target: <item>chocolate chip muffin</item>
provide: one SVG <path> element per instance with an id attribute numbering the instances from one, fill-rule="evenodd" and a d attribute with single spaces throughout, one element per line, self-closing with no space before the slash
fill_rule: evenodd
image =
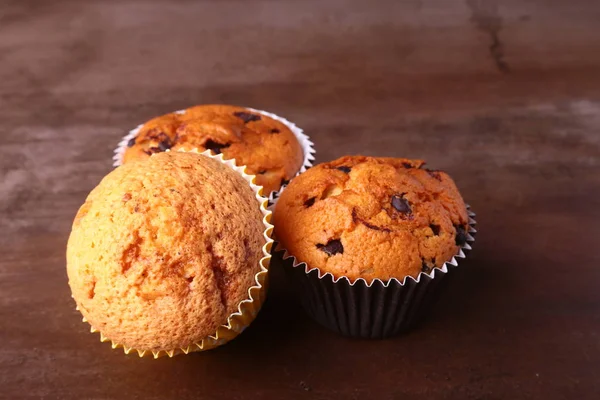
<path id="1" fill-rule="evenodd" d="M 187 352 L 202 340 L 218 330 L 248 297 L 249 288 L 256 286 L 255 278 L 261 269 L 265 241 L 263 215 L 255 192 L 240 174 L 219 161 L 200 154 L 169 152 L 154 155 L 147 160 L 130 162 L 112 171 L 91 192 L 75 217 L 67 248 L 67 270 L 72 293 L 80 311 L 92 326 L 113 342 L 140 351 L 169 351 L 180 348 Z"/>
<path id="2" fill-rule="evenodd" d="M 281 195 L 274 212 L 275 236 L 282 246 L 300 262 L 305 262 L 309 269 L 317 268 L 323 273 L 331 273 L 335 278 L 346 277 L 352 281 L 362 278 L 368 281 L 378 278 L 384 281 L 394 278 L 401 279 L 407 276 L 416 277 L 422 272 L 429 273 L 436 267 L 440 267 L 458 253 L 467 240 L 468 218 L 466 206 L 452 179 L 445 172 L 423 169 L 424 162 L 420 160 L 355 156 L 346 156 L 334 161 L 317 165 L 294 179 Z"/>
<path id="3" fill-rule="evenodd" d="M 276 191 L 299 172 L 304 160 L 303 149 L 297 138 L 287 125 L 262 113 L 241 107 L 225 105 L 202 105 L 155 118 L 142 125 L 136 137 L 130 140 L 123 156 L 123 164 L 133 160 L 148 158 L 151 154 L 163 152 L 169 149 L 193 149 L 210 150 L 215 154 L 223 154 L 226 159 L 235 159 L 238 165 L 246 165 L 250 174 L 256 175 L 257 184 L 263 186 L 266 194 Z"/>

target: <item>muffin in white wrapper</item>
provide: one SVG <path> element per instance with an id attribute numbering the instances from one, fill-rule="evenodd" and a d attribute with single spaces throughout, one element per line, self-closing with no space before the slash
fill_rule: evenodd
<path id="1" fill-rule="evenodd" d="M 282 124 L 293 133 L 299 144 L 302 150 L 302 162 L 294 176 L 301 174 L 311 167 L 314 160 L 315 151 L 313 143 L 303 130 L 293 123 L 284 118 L 269 112 L 250 108 L 240 107 L 237 109 L 243 109 L 246 111 L 259 114 L 270 118 Z M 144 123 L 131 130 L 128 134 L 123 137 L 114 151 L 113 162 L 113 166 L 117 167 L 123 163 L 126 151 L 130 147 L 134 144 L 136 139 L 143 128 Z M 279 195 L 287 185 L 290 179 L 285 179 L 281 181 L 281 187 L 277 190 L 272 190 L 264 195 L 269 199 L 270 207 L 276 202 Z M 185 115 L 188 110 L 179 110 L 166 115 L 180 116 Z M 159 151 L 165 151 L 171 145 L 162 147 L 154 147 Z M 185 148 L 189 149 L 199 146 L 190 145 Z M 215 129 L 212 124 L 208 129 Z M 216 106 L 219 107 L 229 107 L 227 106 Z"/>
<path id="2" fill-rule="evenodd" d="M 83 321 L 90 323 L 92 332 L 100 332 L 100 341 L 110 341 L 113 349 L 122 348 L 126 354 L 135 353 L 141 357 L 146 356 L 157 358 L 163 356 L 171 357 L 178 354 L 187 354 L 191 352 L 204 351 L 223 345 L 237 336 L 255 319 L 265 299 L 266 294 L 273 241 L 271 237 L 273 229 L 271 223 L 271 211 L 267 210 L 268 200 L 262 194 L 262 187 L 255 184 L 255 177 L 246 173 L 245 166 L 237 166 L 234 159 L 224 160 L 222 155 L 212 155 L 209 151 L 205 151 L 197 157 L 207 157 L 221 163 L 239 174 L 241 181 L 246 183 L 254 194 L 254 198 L 261 217 L 262 239 L 261 257 L 258 266 L 250 284 L 241 288 L 246 295 L 238 302 L 234 303 L 235 309 L 213 332 L 204 337 L 199 337 L 191 342 L 181 343 L 168 348 L 161 347 L 153 348 L 139 347 L 117 339 L 103 330 L 102 325 L 105 321 L 98 325 L 92 321 L 96 320 L 103 321 L 96 313 L 89 314 L 96 304 L 92 303 L 94 296 L 81 296 L 81 290 L 77 289 L 77 282 L 81 281 L 79 273 L 81 261 L 82 247 L 87 248 L 86 244 L 91 241 L 91 247 L 98 249 L 99 245 L 93 246 L 104 240 L 111 243 L 111 239 L 102 238 L 101 232 L 94 230 L 69 239 L 68 254 L 68 260 L 69 284 L 75 284 L 72 288 L 77 305 L 77 309 L 84 315 Z M 120 278 L 118 273 L 116 278 L 96 277 L 98 284 L 94 281 L 90 290 L 97 291 L 101 284 L 108 286 L 119 278 L 122 283 L 124 278 Z M 189 282 L 191 294 L 191 285 L 202 285 L 202 278 L 181 276 L 181 280 L 185 286 L 185 279 Z M 171 254 L 166 249 L 160 260 L 165 260 L 179 255 L 178 250 Z M 123 197 L 123 202 L 129 201 L 136 198 L 132 187 L 130 192 Z M 75 220 L 86 217 L 88 205 L 84 205 Z M 129 268 L 135 272 L 135 268 L 147 261 L 143 257 L 139 264 L 132 261 Z M 153 267 L 149 272 L 145 272 L 141 275 L 144 279 L 155 271 L 161 271 L 160 267 Z M 160 206 L 157 210 L 163 215 L 167 215 L 171 210 Z M 126 314 L 119 317 L 126 321 L 128 315 L 135 312 L 128 308 Z M 103 259 L 109 258 L 102 252 L 100 257 L 94 256 L 98 263 Z M 113 265 L 119 266 L 118 261 L 108 260 L 111 269 Z M 160 218 L 152 218 L 152 224 L 160 224 Z M 183 321 L 183 317 L 178 317 L 172 312 L 176 321 Z M 174 223 L 169 225 L 168 230 L 178 225 Z M 198 150 L 191 150 L 185 153 L 198 153 Z M 139 239 L 139 247 L 143 246 L 143 239 Z M 179 193 L 177 189 L 173 188 L 169 191 Z M 109 294 L 113 295 L 114 290 L 108 289 Z M 193 268 L 191 273 L 200 273 Z M 203 287 L 196 289 L 202 293 Z M 199 264 L 202 262 L 197 260 L 193 261 Z M 203 294 L 194 297 L 202 298 Z M 123 220 L 117 223 L 123 225 Z M 83 260 L 87 263 L 89 257 Z M 167 296 L 176 296 L 176 294 L 170 294 Z M 216 210 L 213 203 L 212 210 Z M 92 318 L 85 318 L 91 314 Z M 147 315 L 140 315 L 142 319 Z M 187 265 L 192 265 L 192 261 Z M 86 264 L 85 268 L 90 268 Z M 79 297 L 74 294 L 79 293 Z M 116 311 L 111 309 L 111 313 Z"/>

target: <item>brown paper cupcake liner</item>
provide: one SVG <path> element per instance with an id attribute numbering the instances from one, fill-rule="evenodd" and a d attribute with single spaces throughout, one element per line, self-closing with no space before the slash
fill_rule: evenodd
<path id="1" fill-rule="evenodd" d="M 284 118 L 268 112 L 246 107 L 249 110 L 266 116 L 276 120 L 287 126 L 293 133 L 302 147 L 304 157 L 302 166 L 295 176 L 304 172 L 313 165 L 314 158 L 315 153 L 314 144 L 301 128 Z M 142 124 L 131 130 L 123 137 L 114 151 L 113 160 L 113 166 L 116 167 L 122 164 L 125 151 L 130 140 L 136 137 L 143 126 Z M 287 185 L 286 183 L 277 191 L 273 191 L 266 196 L 269 201 L 269 209 L 272 209 L 280 194 Z M 185 110 L 178 110 L 173 113 L 180 114 L 185 113 Z"/>
<path id="2" fill-rule="evenodd" d="M 237 166 L 234 159 L 224 159 L 222 154 L 213 155 L 208 150 L 201 153 L 196 149 L 190 151 L 195 152 L 219 161 L 241 174 L 255 192 L 255 196 L 260 205 L 260 209 L 263 216 L 262 220 L 265 227 L 263 234 L 266 243 L 262 247 L 263 256 L 260 261 L 260 271 L 254 276 L 254 285 L 248 289 L 248 297 L 239 303 L 237 311 L 228 317 L 226 323 L 218 327 L 216 332 L 191 345 L 167 350 L 152 350 L 136 349 L 113 341 L 91 325 L 91 332 L 99 332 L 101 342 L 110 341 L 113 349 L 122 348 L 125 354 L 136 352 L 140 357 L 152 356 L 156 359 L 162 356 L 172 357 L 179 354 L 187 354 L 193 352 L 208 350 L 224 344 L 238 336 L 256 317 L 265 299 L 268 281 L 268 273 L 270 264 L 273 241 L 272 236 L 273 226 L 270 222 L 272 213 L 268 208 L 268 199 L 263 196 L 263 188 L 255 184 L 255 175 L 245 174 L 246 166 Z M 83 322 L 88 322 L 84 316 Z"/>
<path id="3" fill-rule="evenodd" d="M 466 258 L 466 253 L 472 249 L 471 245 L 475 239 L 475 215 L 467 204 L 469 230 L 466 243 L 460 248 L 458 254 L 441 266 L 435 268 L 429 273 L 422 272 L 415 278 L 408 276 L 401 280 L 395 278 L 385 281 L 375 279 L 369 282 L 362 278 L 352 281 L 346 277 L 335 278 L 331 273 L 324 273 L 317 268 L 311 268 L 305 263 L 298 262 L 296 258 L 278 245 L 275 246 L 274 256 L 281 262 L 292 285 L 297 293 L 301 304 L 309 316 L 322 325 L 345 336 L 360 338 L 379 339 L 394 336 L 413 327 L 426 314 L 428 309 L 435 301 L 458 265 L 458 260 Z"/>

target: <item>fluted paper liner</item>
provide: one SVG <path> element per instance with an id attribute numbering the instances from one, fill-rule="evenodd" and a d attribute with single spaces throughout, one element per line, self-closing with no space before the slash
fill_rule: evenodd
<path id="1" fill-rule="evenodd" d="M 324 326 L 345 336 L 376 339 L 390 337 L 408 329 L 418 321 L 437 297 L 450 272 L 458 266 L 458 260 L 466 257 L 466 252 L 470 251 L 476 231 L 475 215 L 467 204 L 469 230 L 467 234 L 467 241 L 452 259 L 426 273 L 422 272 L 415 278 L 409 275 L 401 280 L 395 278 L 385 281 L 378 279 L 370 281 L 360 278 L 353 281 L 346 277 L 335 278 L 331 273 L 324 273 L 320 270 L 297 260 L 278 244 L 273 252 L 281 261 L 290 281 L 299 294 L 300 302 L 309 316 Z"/>
<path id="2" fill-rule="evenodd" d="M 223 345 L 237 336 L 255 319 L 266 297 L 267 280 L 273 242 L 272 236 L 273 226 L 270 222 L 272 213 L 268 208 L 268 199 L 262 195 L 263 188 L 255 184 L 255 175 L 245 174 L 246 166 L 236 166 L 235 159 L 224 159 L 222 154 L 214 155 L 208 150 L 201 153 L 196 149 L 190 151 L 220 161 L 241 175 L 249 184 L 256 194 L 263 217 L 262 221 L 265 227 L 263 234 L 266 242 L 262 248 L 263 256 L 260 261 L 260 270 L 254 277 L 255 284 L 248 289 L 248 298 L 240 302 L 238 306 L 238 311 L 229 316 L 226 323 L 220 326 L 214 334 L 208 336 L 188 347 L 154 351 L 148 350 L 135 349 L 113 341 L 91 326 L 91 332 L 99 332 L 101 342 L 110 341 L 113 349 L 122 348 L 125 354 L 136 352 L 140 357 L 149 356 L 156 358 L 167 355 L 171 357 L 178 354 L 208 350 Z M 83 322 L 88 322 L 84 316 Z M 178 150 L 184 152 L 186 150 Z"/>
<path id="3" fill-rule="evenodd" d="M 258 113 L 276 120 L 287 126 L 293 133 L 302 147 L 303 155 L 303 163 L 300 169 L 295 176 L 304 172 L 313 165 L 315 151 L 314 144 L 301 128 L 286 119 L 269 112 L 245 107 L 250 111 Z M 122 139 L 114 151 L 113 160 L 113 166 L 117 167 L 122 164 L 123 158 L 129 141 L 137 136 L 140 130 L 144 126 L 142 124 L 133 129 L 126 135 Z M 278 191 L 274 191 L 268 194 L 269 205 L 268 209 L 272 209 L 280 194 L 287 185 L 286 183 Z M 186 110 L 179 110 L 172 113 L 179 114 L 184 114 Z"/>

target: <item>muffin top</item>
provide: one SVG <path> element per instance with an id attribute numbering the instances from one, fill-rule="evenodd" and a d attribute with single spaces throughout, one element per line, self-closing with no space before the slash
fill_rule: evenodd
<path id="1" fill-rule="evenodd" d="M 420 272 L 429 272 L 452 258 L 466 241 L 468 217 L 465 204 L 452 179 L 445 172 L 422 169 L 424 162 L 420 160 L 347 156 L 330 162 L 317 165 L 292 180 L 277 202 L 274 213 L 275 237 L 283 247 L 300 262 L 306 262 L 309 268 L 317 268 L 324 273 L 329 272 L 337 278 L 346 277 L 353 281 L 360 278 L 370 281 L 376 278 L 387 280 L 394 278 L 401 280 L 407 276 L 417 277 Z"/>
<path id="2" fill-rule="evenodd" d="M 236 311 L 240 302 L 248 298 L 248 289 L 255 284 L 254 277 L 260 270 L 265 229 L 259 203 L 252 188 L 242 176 L 219 161 L 199 154 L 170 152 L 154 155 L 145 161 L 131 162 L 113 170 L 91 192 L 75 217 L 67 248 L 67 271 L 73 296 L 81 312 L 91 325 L 114 342 L 140 350 L 170 350 L 191 345 L 212 334 Z"/>
<path id="3" fill-rule="evenodd" d="M 256 183 L 264 187 L 266 195 L 277 190 L 285 183 L 295 176 L 303 164 L 303 150 L 295 135 L 285 124 L 267 116 L 241 107 L 222 105 L 202 105 L 155 118 L 143 124 L 136 137 L 130 140 L 124 154 L 123 163 L 147 157 L 154 153 L 162 152 L 170 148 L 175 149 L 183 148 L 189 150 L 196 148 L 203 150 L 209 149 L 216 154 L 222 153 L 226 159 L 235 159 L 238 165 L 246 165 L 248 173 L 256 175 Z"/>

